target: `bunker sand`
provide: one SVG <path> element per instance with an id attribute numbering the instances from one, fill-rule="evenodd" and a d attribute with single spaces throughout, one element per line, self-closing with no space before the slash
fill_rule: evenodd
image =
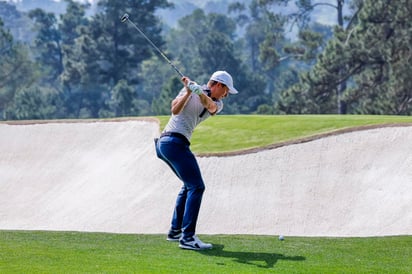
<path id="1" fill-rule="evenodd" d="M 206 187 L 198 223 L 198 234 L 245 234 L 311 236 L 365 236 L 412 235 L 412 127 L 384 127 L 333 135 L 303 143 L 296 144 L 245 154 L 220 157 L 198 157 Z M 175 198 L 182 185 L 165 163 L 156 158 L 153 141 L 159 134 L 159 124 L 154 120 L 136 120 L 74 122 L 69 121 L 32 124 L 0 124 L 0 230 L 53 230 L 128 233 L 164 233 L 168 230 Z"/>

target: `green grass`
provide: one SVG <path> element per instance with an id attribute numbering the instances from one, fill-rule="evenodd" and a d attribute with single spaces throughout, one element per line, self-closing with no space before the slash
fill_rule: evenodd
<path id="1" fill-rule="evenodd" d="M 218 115 L 205 121 L 196 128 L 191 141 L 191 148 L 196 153 L 205 153 L 228 152 L 259 147 L 306 137 L 312 136 L 323 133 L 349 128 L 370 125 L 398 123 L 412 123 L 412 116 L 379 116 L 347 115 L 287 115 L 283 116 L 255 115 L 235 115 L 231 116 L 223 115 Z M 162 130 L 166 124 L 169 117 L 163 116 L 159 118 L 161 122 Z"/>
<path id="2" fill-rule="evenodd" d="M 286 237 L 285 241 L 278 241 L 276 236 L 216 235 L 204 235 L 201 239 L 211 242 L 216 246 L 213 250 L 197 252 L 178 249 L 177 243 L 166 242 L 165 235 L 141 235 L 94 233 L 57 232 L 0 231 L 0 273 L 269 273 L 409 273 L 412 269 L 412 236 L 406 236 L 371 238 L 332 238 Z"/>
<path id="3" fill-rule="evenodd" d="M 19 231 L 0 231 L 0 273 L 412 273 L 412 236 L 356 238 L 334 238 L 286 237 L 286 241 L 279 241 L 275 236 L 239 235 L 202 235 L 202 240 L 213 243 L 215 248 L 209 251 L 197 252 L 180 250 L 175 243 L 166 242 L 165 235 L 140 235 L 97 233 Z M 192 148 L 196 153 L 209 152 L 223 152 L 268 145 L 346 128 L 378 124 L 412 122 L 412 117 L 388 116 L 336 116 L 332 115 L 312 116 L 240 116 L 217 116 L 207 120 L 197 128 L 192 140 Z M 163 129 L 169 117 L 159 117 Z"/>

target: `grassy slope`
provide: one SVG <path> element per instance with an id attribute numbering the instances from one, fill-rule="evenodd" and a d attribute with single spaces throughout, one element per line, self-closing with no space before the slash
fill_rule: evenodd
<path id="1" fill-rule="evenodd" d="M 408 116 L 374 116 L 338 115 L 321 115 L 271 116 L 249 115 L 220 116 L 218 115 L 207 120 L 196 128 L 191 141 L 192 143 L 191 148 L 195 153 L 225 152 L 258 147 L 305 137 L 346 128 L 357 127 L 361 126 L 394 123 L 412 123 L 412 117 Z M 160 117 L 161 127 L 163 129 L 169 117 Z"/>

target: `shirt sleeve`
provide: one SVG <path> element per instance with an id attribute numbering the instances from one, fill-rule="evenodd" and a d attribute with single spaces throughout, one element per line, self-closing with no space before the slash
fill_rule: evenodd
<path id="1" fill-rule="evenodd" d="M 177 96 L 175 97 L 178 98 L 184 96 L 187 92 L 188 91 L 184 88 L 182 88 L 179 92 Z"/>
<path id="2" fill-rule="evenodd" d="M 220 100 L 219 100 L 215 101 L 215 102 L 217 106 L 217 110 L 215 114 L 216 114 L 222 111 L 223 107 L 223 102 Z"/>

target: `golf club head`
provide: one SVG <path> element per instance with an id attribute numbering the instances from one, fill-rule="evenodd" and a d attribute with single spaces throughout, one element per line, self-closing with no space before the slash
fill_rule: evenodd
<path id="1" fill-rule="evenodd" d="M 129 18 L 129 16 L 126 12 L 121 18 L 121 22 L 123 22 L 123 23 L 127 21 Z"/>

